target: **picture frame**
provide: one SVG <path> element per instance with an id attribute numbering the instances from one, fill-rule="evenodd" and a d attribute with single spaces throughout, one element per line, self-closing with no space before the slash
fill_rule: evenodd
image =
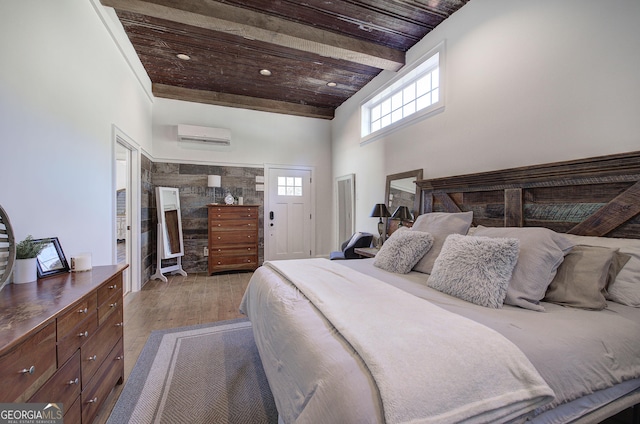
<path id="1" fill-rule="evenodd" d="M 37 257 L 37 274 L 38 278 L 42 278 L 69 272 L 70 268 L 57 237 L 50 237 L 52 238 L 41 239 L 35 241 L 46 241 L 45 247 L 44 247 Z"/>

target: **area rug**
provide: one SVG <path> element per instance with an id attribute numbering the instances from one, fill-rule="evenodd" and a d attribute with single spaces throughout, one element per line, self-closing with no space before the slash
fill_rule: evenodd
<path id="1" fill-rule="evenodd" d="M 107 422 L 109 424 L 140 423 L 221 423 L 277 423 L 278 419 L 276 407 L 264 373 L 253 337 L 251 324 L 247 319 L 242 319 L 152 332 L 144 347 Z"/>

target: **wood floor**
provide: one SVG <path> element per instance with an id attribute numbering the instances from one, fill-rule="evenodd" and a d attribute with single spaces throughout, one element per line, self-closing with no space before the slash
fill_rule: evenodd
<path id="1" fill-rule="evenodd" d="M 124 301 L 124 329 L 125 381 L 127 380 L 149 336 L 152 331 L 245 317 L 237 310 L 252 273 L 248 272 L 209 275 L 203 274 L 190 274 L 186 277 L 178 276 L 168 276 L 168 284 L 157 280 L 152 280 L 145 284 L 141 291 L 127 294 Z M 114 389 L 93 424 L 101 424 L 105 423 L 125 384 Z"/>
<path id="2" fill-rule="evenodd" d="M 209 276 L 205 274 L 190 274 L 186 277 L 178 276 L 169 276 L 168 284 L 157 280 L 149 281 L 142 290 L 125 296 L 124 317 L 125 381 L 127 380 L 149 336 L 152 331 L 245 317 L 237 310 L 252 273 L 243 272 Z M 104 424 L 125 384 L 115 387 L 93 424 Z M 624 424 L 633 422 L 631 408 L 603 422 L 603 424 Z"/>

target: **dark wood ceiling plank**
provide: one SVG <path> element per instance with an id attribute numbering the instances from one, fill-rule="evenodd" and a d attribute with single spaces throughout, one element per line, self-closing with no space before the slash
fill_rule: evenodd
<path id="1" fill-rule="evenodd" d="M 101 0 L 102 4 L 113 8 L 177 22 L 184 24 L 241 36 L 250 40 L 258 40 L 303 51 L 363 64 L 381 69 L 397 71 L 405 64 L 404 52 L 362 40 L 356 39 L 299 23 L 214 1 L 202 2 L 179 0 Z"/>
<path id="2" fill-rule="evenodd" d="M 234 107 L 276 113 L 323 119 L 333 119 L 335 111 L 331 108 L 322 108 L 264 99 L 259 99 L 254 97 L 234 95 L 197 90 L 183 88 L 154 83 L 152 86 L 153 95 L 157 97 L 230 107 Z"/>

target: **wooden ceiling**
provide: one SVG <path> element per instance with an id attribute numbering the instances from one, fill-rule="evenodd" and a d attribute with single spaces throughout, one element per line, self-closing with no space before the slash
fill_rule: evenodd
<path id="1" fill-rule="evenodd" d="M 405 64 L 405 52 L 469 0 L 308 0 L 303 2 L 286 0 L 100 0 L 104 6 L 113 7 L 152 82 L 152 92 L 158 97 L 327 119 L 333 119 L 335 109 L 383 70 L 397 71 Z M 262 69 L 271 71 L 270 77 L 259 74 Z M 189 60 L 178 59 L 179 54 L 189 55 Z"/>

